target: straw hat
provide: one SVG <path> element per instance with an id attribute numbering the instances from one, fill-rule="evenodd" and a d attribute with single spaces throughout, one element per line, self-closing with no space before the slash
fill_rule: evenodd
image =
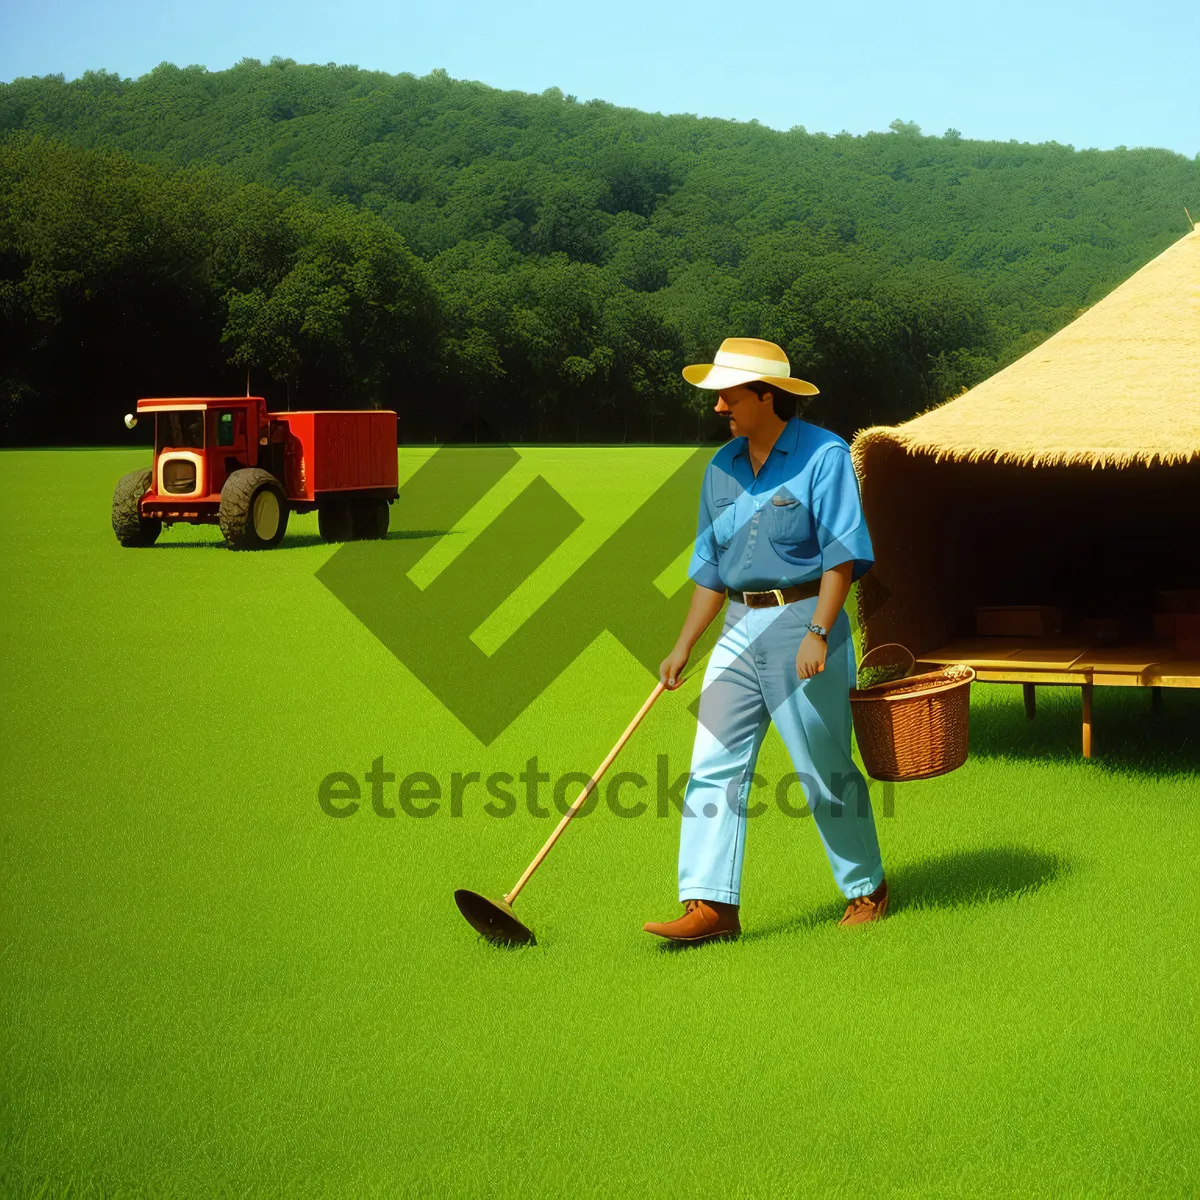
<path id="1" fill-rule="evenodd" d="M 751 338 L 727 338 L 722 343 L 712 364 L 699 364 L 686 366 L 681 373 L 687 382 L 704 389 L 721 390 L 760 380 L 778 386 L 781 390 L 800 395 L 817 395 L 820 389 L 807 381 L 791 377 L 789 360 L 783 349 L 772 342 Z"/>

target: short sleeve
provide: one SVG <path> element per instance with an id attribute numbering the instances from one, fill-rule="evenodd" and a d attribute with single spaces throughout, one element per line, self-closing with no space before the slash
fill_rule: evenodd
<path id="1" fill-rule="evenodd" d="M 812 508 L 821 555 L 822 573 L 851 560 L 854 564 L 852 580 L 857 580 L 868 572 L 874 563 L 873 550 L 863 512 L 858 482 L 848 447 L 837 445 L 825 451 L 814 469 L 812 484 Z"/>
<path id="2" fill-rule="evenodd" d="M 711 465 L 706 471 L 701 489 L 697 530 L 693 553 L 688 570 L 689 579 L 701 586 L 716 591 L 724 591 L 718 567 L 718 554 L 716 538 L 712 528 L 711 483 L 712 470 Z"/>

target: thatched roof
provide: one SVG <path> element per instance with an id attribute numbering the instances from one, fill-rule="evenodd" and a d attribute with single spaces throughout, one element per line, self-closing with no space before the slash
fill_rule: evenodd
<path id="1" fill-rule="evenodd" d="M 873 427 L 861 432 L 854 442 L 855 464 L 863 474 L 872 446 L 885 443 L 939 459 L 984 460 L 1036 466 L 1076 464 L 1098 466 L 1184 462 L 1200 456 L 1200 231 L 1199 227 L 1176 242 L 1084 314 L 1029 353 L 967 393 L 896 427 Z"/>

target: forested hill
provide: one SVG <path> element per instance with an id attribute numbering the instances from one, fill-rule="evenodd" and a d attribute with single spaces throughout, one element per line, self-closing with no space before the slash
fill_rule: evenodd
<path id="1" fill-rule="evenodd" d="M 1200 213 L 1200 162 L 1160 149 L 1097 151 L 925 135 L 912 123 L 860 137 L 628 110 L 562 95 L 504 92 L 434 72 L 422 78 L 276 60 L 215 72 L 164 65 L 135 82 L 97 71 L 70 83 L 54 76 L 0 85 L 0 396 L 7 440 L 113 440 L 118 420 L 135 395 L 242 390 L 246 378 L 280 405 L 382 404 L 399 408 L 406 439 L 449 438 L 477 411 L 495 435 L 513 439 L 676 440 L 700 435 L 709 398 L 681 383 L 679 366 L 709 359 L 724 335 L 765 336 L 786 346 L 795 370 L 823 388 L 811 414 L 847 436 L 867 422 L 902 420 L 982 379 L 1067 322 L 1185 232 L 1184 204 Z"/>

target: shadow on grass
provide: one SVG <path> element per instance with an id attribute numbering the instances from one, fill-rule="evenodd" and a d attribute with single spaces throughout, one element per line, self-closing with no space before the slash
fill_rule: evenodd
<path id="1" fill-rule="evenodd" d="M 492 953 L 500 955 L 512 955 L 532 953 L 536 952 L 545 954 L 545 948 L 534 939 L 525 943 L 508 943 L 501 941 L 494 941 L 476 932 L 476 945 L 481 948 L 481 952 Z"/>
<path id="2" fill-rule="evenodd" d="M 1091 769 L 1139 774 L 1156 778 L 1179 778 L 1200 774 L 1200 689 L 1161 688 L 1161 713 L 1153 713 L 1151 688 L 1094 688 L 1092 759 L 1081 760 L 1081 697 L 1079 688 L 1038 687 L 1036 716 L 1030 721 L 1025 715 L 1020 685 L 985 684 L 987 699 L 980 704 L 973 694 L 970 718 L 970 752 L 972 757 L 1083 762 Z"/>
<path id="3" fill-rule="evenodd" d="M 752 940 L 758 935 L 756 931 L 749 934 L 743 933 L 737 938 L 714 939 L 709 941 L 687 942 L 664 940 L 657 948 L 657 952 L 664 955 L 683 954 L 698 951 L 716 945 L 728 945 L 738 942 Z"/>
<path id="4" fill-rule="evenodd" d="M 888 871 L 889 915 L 908 910 L 938 910 L 1000 902 L 1038 890 L 1069 873 L 1069 864 L 1058 855 L 1016 847 L 993 847 L 943 855 Z M 754 929 L 742 934 L 742 940 L 753 941 L 784 934 L 806 932 L 820 926 L 835 924 L 844 912 L 845 901 L 839 900 L 820 905 L 803 914 Z"/>
<path id="5" fill-rule="evenodd" d="M 318 534 L 294 534 L 285 536 L 280 545 L 274 548 L 276 551 L 305 548 L 315 546 L 331 546 L 335 543 L 327 542 Z M 394 530 L 389 532 L 385 540 L 390 541 L 412 540 L 438 538 L 452 535 L 452 530 Z M 154 549 L 165 548 L 180 549 L 227 549 L 223 538 L 200 541 L 163 541 L 155 544 Z"/>

